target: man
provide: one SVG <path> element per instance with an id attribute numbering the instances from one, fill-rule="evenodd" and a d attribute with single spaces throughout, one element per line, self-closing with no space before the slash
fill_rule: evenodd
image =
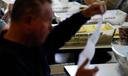
<path id="1" fill-rule="evenodd" d="M 127 13 L 128 13 L 128 0 L 102 0 L 100 1 L 105 1 L 107 6 L 107 9 L 111 10 L 114 9 L 119 9 Z M 91 4 L 95 2 L 96 1 L 98 0 L 84 0 L 85 4 Z"/>
<path id="2" fill-rule="evenodd" d="M 92 15 L 99 13 L 101 13 L 100 10 L 100 6 L 103 6 L 104 3 L 102 2 L 96 3 L 86 10 L 79 12 L 75 14 L 69 18 L 59 24 L 59 25 L 52 29 L 51 25 L 53 12 L 52 13 L 51 4 L 51 0 L 16 0 L 12 11 L 10 28 L 9 28 L 8 32 L 4 34 L 4 36 L 0 38 L 0 65 L 1 72 L 0 74 L 6 76 L 9 74 L 9 75 L 18 76 L 50 76 L 50 72 L 49 67 L 47 61 L 47 57 L 51 54 L 55 52 L 55 50 L 62 46 L 63 46 L 64 42 L 70 39 L 70 38 L 81 26 L 83 24 L 88 20 L 89 20 Z M 88 76 L 93 76 L 98 70 L 98 68 L 90 69 L 84 69 L 84 65 L 88 62 L 86 61 L 84 62 L 78 70 L 76 76 L 82 76 L 81 74 Z"/>

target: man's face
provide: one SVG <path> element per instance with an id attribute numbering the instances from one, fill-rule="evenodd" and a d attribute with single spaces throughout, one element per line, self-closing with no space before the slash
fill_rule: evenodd
<path id="1" fill-rule="evenodd" d="M 34 25 L 37 25 L 33 27 L 36 27 L 36 32 L 37 30 L 36 34 L 37 32 L 37 37 L 39 37 L 40 41 L 43 42 L 45 41 L 48 35 L 52 28 L 51 24 L 52 22 L 53 10 L 52 12 L 51 4 L 47 2 L 42 5 L 41 6 L 40 16 L 36 19 L 36 24 Z M 39 14 L 39 12 L 36 13 Z"/>

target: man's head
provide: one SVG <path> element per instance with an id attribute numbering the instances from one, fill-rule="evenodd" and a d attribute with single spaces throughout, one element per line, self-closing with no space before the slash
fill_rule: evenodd
<path id="1" fill-rule="evenodd" d="M 20 27 L 20 28 L 25 30 L 26 31 L 30 33 L 35 37 L 37 37 L 37 39 L 38 39 L 44 42 L 44 41 L 46 38 L 51 28 L 52 16 L 52 12 L 53 14 L 51 7 L 51 0 L 16 0 L 16 2 L 14 4 L 11 16 L 11 24 L 16 24 L 17 26 L 15 27 Z"/>
<path id="2" fill-rule="evenodd" d="M 12 12 L 11 18 L 11 22 L 21 22 L 23 17 L 26 15 L 31 15 L 35 16 L 40 15 L 40 12 L 38 11 L 41 11 L 41 7 L 43 7 L 43 6 L 46 2 L 51 3 L 51 0 L 16 0 L 13 6 L 14 6 Z"/>

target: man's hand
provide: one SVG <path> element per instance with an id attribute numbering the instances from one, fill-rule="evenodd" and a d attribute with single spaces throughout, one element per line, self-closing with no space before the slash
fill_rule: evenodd
<path id="1" fill-rule="evenodd" d="M 79 67 L 77 71 L 76 76 L 94 76 L 98 70 L 98 68 L 96 67 L 93 69 L 89 69 L 85 68 L 87 69 L 84 68 L 87 63 L 88 63 L 88 59 L 86 59 L 86 61 Z"/>
<path id="2" fill-rule="evenodd" d="M 105 2 L 103 1 L 99 1 L 95 2 L 89 6 L 86 10 L 81 11 L 82 14 L 86 17 L 90 17 L 96 14 L 103 14 L 105 12 L 106 8 Z"/>

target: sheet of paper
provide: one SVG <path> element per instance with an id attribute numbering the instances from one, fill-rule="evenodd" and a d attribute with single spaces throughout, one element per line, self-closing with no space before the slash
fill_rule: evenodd
<path id="1" fill-rule="evenodd" d="M 94 64 L 89 66 L 89 67 L 93 66 L 97 66 L 99 69 L 99 70 L 96 74 L 95 76 L 122 76 L 120 73 L 119 68 L 117 67 L 119 67 L 118 63 L 112 63 L 108 64 Z M 69 66 L 64 66 L 64 68 L 65 68 L 67 72 L 65 73 L 67 73 L 71 76 L 75 76 L 76 74 L 76 73 L 78 66 L 76 65 L 69 65 L 71 66 L 67 65 Z"/>
<path id="2" fill-rule="evenodd" d="M 89 61 L 87 65 L 84 67 L 88 67 L 90 63 L 90 62 L 92 59 L 95 53 L 95 46 L 100 36 L 100 28 L 102 25 L 102 18 L 101 18 L 97 25 L 96 30 L 89 38 L 85 47 L 83 51 L 80 53 L 78 62 L 78 66 L 80 66 L 86 59 L 87 57 L 89 60 Z"/>

